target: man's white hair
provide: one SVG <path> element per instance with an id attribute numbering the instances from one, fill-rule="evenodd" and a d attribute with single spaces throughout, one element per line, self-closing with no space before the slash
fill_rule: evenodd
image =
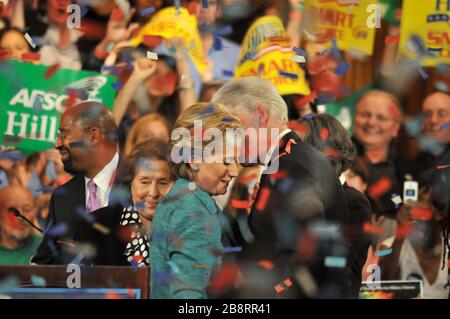
<path id="1" fill-rule="evenodd" d="M 220 104 L 227 108 L 232 114 L 238 114 L 237 108 L 243 107 L 250 112 L 256 111 L 255 110 L 258 105 L 265 107 L 269 113 L 269 118 L 271 122 L 282 124 L 288 123 L 288 107 L 277 91 L 274 85 L 268 80 L 257 77 L 246 77 L 242 78 L 234 79 L 228 82 L 223 86 L 213 95 L 212 102 Z"/>

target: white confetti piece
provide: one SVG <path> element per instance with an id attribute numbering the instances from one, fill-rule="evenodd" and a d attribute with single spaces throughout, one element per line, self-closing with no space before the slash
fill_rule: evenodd
<path id="1" fill-rule="evenodd" d="M 306 63 L 306 58 L 304 56 L 298 55 L 293 55 L 292 57 L 292 61 L 299 63 Z"/>
<path id="2" fill-rule="evenodd" d="M 152 52 L 148 51 L 147 52 L 147 58 L 153 60 L 158 60 L 158 56 L 157 53 Z"/>
<path id="3" fill-rule="evenodd" d="M 32 47 L 35 48 L 36 46 L 36 45 L 31 37 L 28 33 L 25 33 L 24 38 L 25 36 L 25 38 Z"/>
<path id="4" fill-rule="evenodd" d="M 394 202 L 395 205 L 400 205 L 402 202 L 402 198 L 398 195 L 394 196 L 396 197 L 391 198 L 392 202 Z"/>

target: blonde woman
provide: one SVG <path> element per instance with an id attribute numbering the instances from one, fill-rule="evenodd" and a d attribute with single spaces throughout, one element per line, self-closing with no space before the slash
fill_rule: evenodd
<path id="1" fill-rule="evenodd" d="M 230 181 L 238 175 L 237 152 L 227 152 L 224 145 L 237 149 L 235 142 L 225 133 L 227 129 L 240 128 L 240 121 L 219 105 L 200 103 L 192 106 L 182 113 L 176 123 L 172 138 L 172 170 L 177 179 L 171 190 L 158 206 L 153 221 L 151 240 L 151 298 L 181 298 L 194 299 L 207 298 L 207 286 L 212 276 L 221 264 L 220 252 L 223 248 L 221 242 L 220 211 L 212 196 L 226 193 Z M 223 137 L 223 142 L 214 154 L 207 154 L 208 144 Z M 216 130 L 215 139 L 204 138 L 209 130 Z M 181 141 L 176 139 L 178 131 L 184 133 Z M 193 127 L 199 123 L 203 124 L 200 132 Z M 201 160 L 196 156 L 200 154 L 204 156 Z M 178 153 L 182 159 L 176 158 Z M 185 135 L 191 135 L 188 140 Z"/>

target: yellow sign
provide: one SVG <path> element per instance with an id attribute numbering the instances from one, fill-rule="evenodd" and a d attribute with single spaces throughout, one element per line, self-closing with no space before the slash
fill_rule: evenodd
<path id="1" fill-rule="evenodd" d="M 146 25 L 141 28 L 137 36 L 132 41 L 132 45 L 135 46 L 139 45 L 143 40 L 145 36 L 159 36 L 165 38 L 179 37 L 183 38 L 189 55 L 200 73 L 205 72 L 206 65 L 205 56 L 200 36 L 198 29 L 196 17 L 192 15 L 184 8 L 179 8 L 178 10 L 174 7 L 169 7 L 159 11 L 155 15 Z"/>
<path id="2" fill-rule="evenodd" d="M 295 94 L 310 95 L 310 90 L 306 81 L 304 71 L 297 62 L 293 60 L 294 54 L 289 43 L 282 21 L 278 17 L 272 16 L 267 16 L 258 19 L 249 29 L 243 41 L 239 61 L 235 71 L 235 77 L 239 77 L 260 76 L 271 81 L 276 87 L 278 91 L 281 95 Z"/>
<path id="3" fill-rule="evenodd" d="M 400 54 L 409 58 L 416 59 L 421 59 L 422 66 L 434 66 L 441 63 L 450 64 L 450 0 L 429 0 L 425 1 L 409 0 L 404 0 L 402 12 L 400 42 Z M 418 41 L 420 46 L 436 57 L 429 56 L 422 59 L 425 52 L 421 52 L 413 48 L 418 46 Z M 411 40 L 415 38 L 415 42 Z"/>
<path id="4" fill-rule="evenodd" d="M 368 55 L 372 55 L 376 28 L 372 21 L 375 19 L 374 4 L 377 4 L 377 0 L 305 0 L 304 18 L 305 22 L 305 32 L 313 42 L 320 43 L 327 47 L 331 47 L 332 40 L 335 39 L 339 49 L 352 52 L 362 53 Z"/>

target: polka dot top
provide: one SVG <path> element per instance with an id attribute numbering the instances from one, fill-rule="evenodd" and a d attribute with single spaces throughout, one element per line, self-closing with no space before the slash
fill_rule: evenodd
<path id="1" fill-rule="evenodd" d="M 129 241 L 126 246 L 124 254 L 128 262 L 134 266 L 141 267 L 145 267 L 149 266 L 149 254 L 150 252 L 148 235 L 143 226 L 138 213 L 133 206 L 129 206 L 124 208 L 121 216 L 120 223 L 121 226 L 130 227 L 131 229 L 131 237 Z"/>

